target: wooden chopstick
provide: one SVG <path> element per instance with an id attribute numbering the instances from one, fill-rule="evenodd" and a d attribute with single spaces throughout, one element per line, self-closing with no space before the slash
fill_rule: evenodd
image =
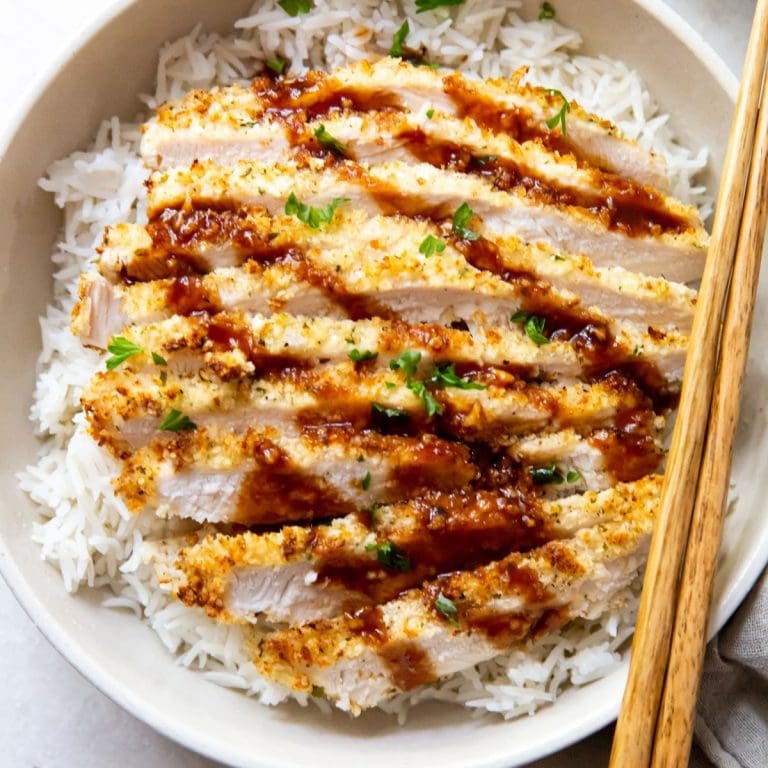
<path id="1" fill-rule="evenodd" d="M 734 439 L 747 360 L 748 343 L 754 309 L 768 213 L 768 105 L 764 94 L 758 120 L 756 142 L 744 206 L 744 210 L 721 339 L 721 351 L 712 404 L 712 409 L 683 572 L 666 679 L 657 725 L 651 765 L 657 767 L 686 765 L 690 751 L 697 694 L 705 648 L 708 618 L 726 505 Z"/>
<path id="2" fill-rule="evenodd" d="M 654 527 L 633 645 L 629 676 L 616 728 L 610 762 L 611 768 L 646 768 L 650 763 L 656 724 L 676 610 L 679 579 L 684 558 L 700 472 L 704 442 L 707 431 L 718 356 L 718 341 L 743 211 L 746 181 L 749 172 L 768 47 L 768 0 L 758 0 L 740 91 L 726 155 L 710 245 L 698 298 L 685 369 L 679 409 L 668 458 L 658 519 Z"/>

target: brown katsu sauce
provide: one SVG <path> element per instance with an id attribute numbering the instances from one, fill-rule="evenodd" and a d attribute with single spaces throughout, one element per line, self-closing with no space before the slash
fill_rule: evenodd
<path id="1" fill-rule="evenodd" d="M 663 198 L 657 193 L 630 180 L 604 173 L 599 191 L 576 189 L 542 177 L 534 170 L 511 160 L 492 155 L 479 157 L 475 149 L 431 136 L 420 130 L 401 132 L 397 138 L 404 142 L 409 152 L 418 160 L 442 169 L 476 175 L 491 182 L 495 188 L 504 191 L 522 189 L 529 198 L 546 205 L 578 207 L 597 216 L 608 229 L 619 231 L 631 237 L 664 232 L 681 233 L 689 228 L 688 222 L 682 217 L 667 210 Z"/>
<path id="2" fill-rule="evenodd" d="M 378 656 L 382 659 L 388 668 L 393 685 L 402 691 L 407 691 L 425 683 L 435 680 L 438 676 L 429 656 L 418 644 L 412 641 L 396 641 L 387 644 L 379 650 Z"/>
<path id="3" fill-rule="evenodd" d="M 663 457 L 663 453 L 658 447 L 654 438 L 653 420 L 655 415 L 651 409 L 634 409 L 618 415 L 615 428 L 597 430 L 588 438 L 588 442 L 600 451 L 604 458 L 604 467 L 618 482 L 632 482 L 657 470 Z"/>
<path id="4" fill-rule="evenodd" d="M 225 349 L 238 350 L 254 365 L 255 375 L 263 377 L 273 373 L 282 372 L 288 369 L 308 369 L 312 367 L 312 361 L 293 355 L 268 353 L 265 349 L 265 345 L 246 327 L 232 318 L 216 315 L 210 321 L 207 328 L 208 340 L 216 347 Z"/>
<path id="5" fill-rule="evenodd" d="M 388 634 L 382 611 L 379 606 L 366 606 L 345 614 L 351 631 L 355 634 L 363 637 L 370 641 L 380 644 L 385 643 L 388 638 Z"/>
<path id="6" fill-rule="evenodd" d="M 266 525 L 313 519 L 317 517 L 339 516 L 350 513 L 355 508 L 349 501 L 341 497 L 335 489 L 319 477 L 308 475 L 294 464 L 278 446 L 268 439 L 262 438 L 255 441 L 252 454 L 255 466 L 242 481 L 235 519 L 239 523 L 246 525 Z"/>
<path id="7" fill-rule="evenodd" d="M 371 558 L 338 551 L 332 544 L 327 547 L 319 542 L 313 553 L 321 565 L 318 569 L 320 579 L 342 585 L 351 592 L 377 602 L 391 599 L 403 591 L 447 571 L 475 568 L 490 560 L 505 556 L 511 551 L 525 551 L 551 540 L 557 531 L 542 513 L 538 494 L 523 477 L 523 482 L 489 490 L 460 490 L 450 493 L 431 491 L 409 501 L 408 512 L 415 519 L 405 532 L 379 530 L 378 535 L 394 544 L 409 558 L 410 568 L 405 571 L 392 571 Z M 377 533 L 376 513 L 369 510 L 357 513 L 362 523 Z"/>
<path id="8" fill-rule="evenodd" d="M 185 275 L 171 279 L 166 292 L 166 300 L 167 306 L 171 313 L 186 316 L 198 313 L 215 313 L 221 311 L 222 307 L 217 292 L 206 287 L 203 279 L 195 275 Z"/>
<path id="9" fill-rule="evenodd" d="M 549 129 L 543 121 L 535 119 L 529 110 L 513 105 L 502 108 L 500 104 L 467 84 L 461 75 L 454 73 L 443 78 L 443 90 L 453 103 L 459 118 L 470 118 L 480 126 L 496 133 L 506 134 L 519 143 L 534 140 L 539 140 L 550 149 L 564 154 L 572 152 L 572 147 L 566 136 Z"/>

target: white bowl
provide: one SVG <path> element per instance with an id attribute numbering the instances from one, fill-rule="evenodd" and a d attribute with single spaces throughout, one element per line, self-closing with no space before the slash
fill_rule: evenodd
<path id="1" fill-rule="evenodd" d="M 87 143 L 103 117 L 115 114 L 131 118 L 139 108 L 134 94 L 151 90 L 156 51 L 162 42 L 186 32 L 195 21 L 223 31 L 250 3 L 198 0 L 140 0 L 118 4 L 83 36 L 70 57 L 51 70 L 36 90 L 0 157 L 0 313 L 2 319 L 0 397 L 4 426 L 0 457 L 0 565 L 6 579 L 34 621 L 69 661 L 116 702 L 163 733 L 193 749 L 237 766 L 349 766 L 364 760 L 368 768 L 440 765 L 444 768 L 510 766 L 548 754 L 600 728 L 616 717 L 627 667 L 602 680 L 564 693 L 555 705 L 530 718 L 507 722 L 491 718 L 478 721 L 461 708 L 429 704 L 415 708 L 406 726 L 399 728 L 391 718 L 374 712 L 354 721 L 340 714 L 329 719 L 310 709 L 288 706 L 269 708 L 204 681 L 199 675 L 176 666 L 152 632 L 132 616 L 100 608 L 98 594 L 66 595 L 58 571 L 42 562 L 29 534 L 34 507 L 18 489 L 13 474 L 34 458 L 38 446 L 27 418 L 40 342 L 37 319 L 50 297 L 50 249 L 61 223 L 60 213 L 35 183 L 50 162 Z M 557 4 L 558 18 L 582 32 L 588 50 L 620 58 L 637 68 L 664 110 L 673 114 L 680 137 L 691 146 L 710 146 L 713 168 L 720 168 L 736 91 L 736 80 L 703 41 L 661 2 L 654 0 L 573 0 Z M 763 404 L 768 362 L 751 359 L 734 475 L 739 501 L 728 522 L 711 628 L 719 627 L 740 602 L 768 558 L 768 520 L 762 516 L 761 478 L 765 477 L 768 432 Z M 768 333 L 766 283 L 764 279 L 754 332 L 758 340 Z M 538 0 L 528 2 L 529 16 L 538 9 Z M 708 185 L 716 187 L 716 173 L 710 173 Z"/>

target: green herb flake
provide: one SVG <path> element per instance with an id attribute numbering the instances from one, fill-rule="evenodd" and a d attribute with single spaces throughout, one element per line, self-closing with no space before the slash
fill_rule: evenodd
<path id="1" fill-rule="evenodd" d="M 553 462 L 551 465 L 543 467 L 533 467 L 529 468 L 529 473 L 535 485 L 553 484 L 559 485 L 564 482 L 563 476 L 558 470 Z"/>
<path id="2" fill-rule="evenodd" d="M 465 201 L 455 212 L 452 219 L 452 229 L 453 233 L 462 239 L 472 241 L 480 238 L 480 234 L 468 228 L 468 225 L 474 216 L 474 212 Z"/>
<path id="3" fill-rule="evenodd" d="M 391 57 L 402 58 L 404 52 L 403 45 L 410 32 L 410 27 L 407 18 L 395 34 L 393 39 L 389 54 Z"/>
<path id="4" fill-rule="evenodd" d="M 465 390 L 481 390 L 486 389 L 486 385 L 460 377 L 455 371 L 455 364 L 451 363 L 436 366 L 435 370 L 428 380 L 428 385 L 442 389 L 450 387 Z"/>
<path id="5" fill-rule="evenodd" d="M 442 240 L 430 234 L 422 241 L 419 248 L 419 252 L 423 254 L 428 258 L 436 253 L 440 253 L 444 251 L 446 247 L 446 243 Z"/>
<path id="6" fill-rule="evenodd" d="M 334 138 L 327 130 L 322 123 L 314 132 L 314 136 L 322 146 L 335 152 L 342 155 L 346 155 L 348 151 L 346 145 Z"/>
<path id="7" fill-rule="evenodd" d="M 195 430 L 198 426 L 186 416 L 176 409 L 172 409 L 166 416 L 161 423 L 158 428 L 163 431 L 173 432 Z"/>
<path id="8" fill-rule="evenodd" d="M 569 484 L 573 484 L 579 482 L 582 478 L 581 474 L 575 470 L 569 470 L 566 475 L 566 480 Z"/>
<path id="9" fill-rule="evenodd" d="M 457 619 L 458 611 L 457 607 L 454 601 L 445 596 L 441 591 L 435 600 L 434 605 L 438 612 L 453 626 L 457 628 L 460 626 Z"/>
<path id="10" fill-rule="evenodd" d="M 156 365 L 163 366 L 167 366 L 167 360 L 157 352 L 152 352 L 151 355 L 153 361 Z"/>
<path id="11" fill-rule="evenodd" d="M 112 337 L 107 347 L 107 349 L 111 356 L 107 358 L 106 363 L 107 370 L 111 371 L 119 366 L 129 358 L 144 351 L 143 347 L 138 345 L 123 337 Z"/>
<path id="12" fill-rule="evenodd" d="M 410 571 L 412 566 L 411 561 L 407 554 L 400 548 L 389 540 L 381 544 L 370 543 L 365 546 L 366 551 L 376 551 L 378 562 L 386 568 L 396 571 L 405 572 Z"/>
<path id="13" fill-rule="evenodd" d="M 511 317 L 511 322 L 518 324 L 522 324 L 526 322 L 531 314 L 523 310 L 517 310 Z"/>
<path id="14" fill-rule="evenodd" d="M 437 9 L 442 7 L 457 6 L 463 4 L 464 0 L 416 0 L 416 5 L 417 13 L 421 13 Z"/>
<path id="15" fill-rule="evenodd" d="M 490 154 L 492 155 L 476 156 L 473 158 L 474 162 L 481 166 L 484 166 L 494 162 L 498 159 L 498 155 L 494 155 Z"/>
<path id="16" fill-rule="evenodd" d="M 278 0 L 278 4 L 290 17 L 295 17 L 301 14 L 309 13 L 313 5 L 313 0 Z"/>
<path id="17" fill-rule="evenodd" d="M 354 362 L 357 363 L 376 359 L 378 357 L 378 353 L 374 351 L 363 350 L 363 351 L 354 348 L 348 353 L 348 357 Z"/>
<path id="18" fill-rule="evenodd" d="M 391 370 L 402 370 L 408 379 L 413 378 L 416 374 L 417 368 L 422 356 L 420 351 L 413 350 L 404 350 L 398 358 L 391 360 L 389 366 Z"/>
<path id="19" fill-rule="evenodd" d="M 160 374 L 160 381 L 162 386 L 165 386 L 167 382 L 167 373 L 164 369 Z"/>
<path id="20" fill-rule="evenodd" d="M 550 118 L 546 120 L 546 124 L 550 129 L 554 129 L 559 124 L 563 135 L 567 135 L 566 118 L 567 113 L 571 111 L 571 107 L 569 101 L 562 92 L 556 89 L 545 89 L 545 93 L 552 95 L 558 96 L 563 102 L 559 111 Z"/>
<path id="21" fill-rule="evenodd" d="M 431 120 L 434 117 L 435 111 L 432 107 L 426 111 L 426 114 L 427 118 Z"/>
<path id="22" fill-rule="evenodd" d="M 549 343 L 549 339 L 544 333 L 545 324 L 546 322 L 544 317 L 533 315 L 531 315 L 525 322 L 523 327 L 526 334 L 533 342 L 539 346 Z"/>
<path id="23" fill-rule="evenodd" d="M 395 419 L 396 418 L 404 418 L 408 416 L 407 411 L 397 408 L 391 408 L 376 402 L 372 402 L 372 409 L 375 413 L 379 413 L 387 418 Z M 391 387 L 395 387 L 394 383 Z"/>
<path id="24" fill-rule="evenodd" d="M 253 128 L 257 124 L 256 121 L 242 121 L 238 124 L 243 128 Z"/>
<path id="25" fill-rule="evenodd" d="M 268 59 L 265 63 L 268 68 L 272 71 L 278 75 L 282 75 L 285 69 L 286 65 L 286 61 L 279 59 Z"/>
<path id="26" fill-rule="evenodd" d="M 349 198 L 333 198 L 330 204 L 322 208 L 309 206 L 299 201 L 296 197 L 294 193 L 291 193 L 285 205 L 285 215 L 295 215 L 298 219 L 312 228 L 317 229 L 324 223 L 329 223 L 332 219 L 337 208 L 344 203 L 349 202 Z"/>
<path id="27" fill-rule="evenodd" d="M 366 472 L 366 473 L 361 482 L 362 489 L 366 491 L 370 488 L 372 477 L 370 472 Z"/>
<path id="28" fill-rule="evenodd" d="M 550 2 L 543 2 L 540 7 L 538 18 L 541 21 L 554 19 L 556 14 L 555 9 Z"/>
<path id="29" fill-rule="evenodd" d="M 395 388 L 396 386 L 397 385 L 393 382 L 391 382 L 387 381 L 386 383 L 385 381 L 385 385 L 388 390 L 391 390 Z"/>
<path id="30" fill-rule="evenodd" d="M 323 687 L 316 685 L 312 685 L 311 691 L 311 695 L 316 698 L 321 698 L 325 696 L 325 692 Z"/>
<path id="31" fill-rule="evenodd" d="M 426 386 L 424 382 L 419 380 L 408 380 L 406 387 L 410 390 L 421 400 L 427 415 L 427 419 L 430 420 L 436 415 L 441 415 L 443 412 L 443 408 Z"/>

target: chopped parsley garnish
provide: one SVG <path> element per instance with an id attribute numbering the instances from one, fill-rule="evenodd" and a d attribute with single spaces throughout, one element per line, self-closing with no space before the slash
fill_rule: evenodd
<path id="1" fill-rule="evenodd" d="M 570 103 L 562 92 L 556 89 L 545 89 L 545 92 L 551 95 L 555 95 L 561 98 L 563 103 L 559 111 L 550 118 L 546 120 L 546 124 L 550 129 L 554 129 L 559 123 L 564 137 L 567 133 L 566 122 L 566 115 L 571 109 Z"/>
<path id="2" fill-rule="evenodd" d="M 558 470 L 555 464 L 544 467 L 533 467 L 529 468 L 529 473 L 533 481 L 536 485 L 553 484 L 561 485 L 564 481 L 563 475 Z"/>
<path id="3" fill-rule="evenodd" d="M 320 698 L 324 697 L 325 693 L 324 688 L 321 686 L 316 685 L 312 685 L 311 691 L 311 695 L 316 698 Z"/>
<path id="4" fill-rule="evenodd" d="M 313 4 L 313 0 L 278 0 L 278 4 L 289 16 L 294 17 L 303 14 L 309 13 Z"/>
<path id="5" fill-rule="evenodd" d="M 247 128 L 251 128 L 255 127 L 256 123 L 255 121 L 243 121 L 239 123 L 240 127 Z"/>
<path id="6" fill-rule="evenodd" d="M 111 355 L 106 361 L 106 366 L 107 370 L 112 371 L 132 356 L 144 352 L 144 348 L 123 337 L 113 337 L 108 344 L 107 349 Z"/>
<path id="7" fill-rule="evenodd" d="M 441 415 L 443 412 L 443 407 L 435 398 L 427 388 L 424 382 L 419 380 L 409 379 L 406 386 L 421 400 L 427 415 L 429 421 L 436 415 Z"/>
<path id="8" fill-rule="evenodd" d="M 171 409 L 159 426 L 160 430 L 173 432 L 193 430 L 197 429 L 197 425 L 186 416 L 176 409 Z"/>
<path id="9" fill-rule="evenodd" d="M 377 359 L 378 353 L 374 351 L 363 350 L 363 351 L 353 348 L 348 354 L 348 356 L 352 361 L 357 363 Z"/>
<path id="10" fill-rule="evenodd" d="M 167 360 L 157 352 L 152 352 L 151 355 L 153 361 L 156 365 L 163 366 L 167 366 Z"/>
<path id="11" fill-rule="evenodd" d="M 160 374 L 160 381 L 162 386 L 165 386 L 167 382 L 167 373 L 164 369 Z"/>
<path id="12" fill-rule="evenodd" d="M 468 228 L 468 225 L 474 216 L 474 212 L 465 201 L 455 212 L 452 219 L 452 232 L 462 239 L 472 241 L 480 238 L 480 234 Z"/>
<path id="13" fill-rule="evenodd" d="M 371 483 L 372 477 L 370 472 L 366 472 L 366 473 L 361 482 L 361 486 L 363 490 L 369 490 Z"/>
<path id="14" fill-rule="evenodd" d="M 412 379 L 416 375 L 417 368 L 422 356 L 419 351 L 411 350 L 404 350 L 399 357 L 390 361 L 389 367 L 393 370 L 402 370 L 408 379 Z"/>
<path id="15" fill-rule="evenodd" d="M 408 416 L 407 411 L 397 408 L 393 408 L 387 407 L 376 402 L 372 402 L 372 408 L 375 413 L 381 414 L 387 418 L 393 419 L 398 418 L 404 418 Z"/>
<path id="16" fill-rule="evenodd" d="M 410 32 L 410 27 L 407 18 L 395 34 L 393 39 L 389 54 L 390 56 L 399 58 L 403 57 L 404 50 L 403 49 L 403 45 Z"/>
<path id="17" fill-rule="evenodd" d="M 497 155 L 491 155 L 480 156 L 476 156 L 473 158 L 474 162 L 481 166 L 484 166 L 497 160 Z"/>
<path id="18" fill-rule="evenodd" d="M 545 345 L 550 341 L 544 332 L 546 321 L 544 317 L 528 313 L 522 310 L 519 310 L 512 315 L 511 321 L 515 323 L 522 324 L 525 334 L 539 346 Z"/>
<path id="19" fill-rule="evenodd" d="M 519 324 L 524 323 L 531 315 L 523 310 L 517 310 L 511 317 L 511 322 Z"/>
<path id="20" fill-rule="evenodd" d="M 350 200 L 344 197 L 340 198 L 335 198 L 326 206 L 321 208 L 306 205 L 298 200 L 293 192 L 291 193 L 285 206 L 285 215 L 295 215 L 298 219 L 312 228 L 317 229 L 324 223 L 329 223 L 332 219 L 337 208 L 344 203 Z"/>
<path id="21" fill-rule="evenodd" d="M 392 542 L 387 541 L 382 544 L 370 543 L 365 546 L 366 551 L 376 551 L 379 563 L 388 569 L 403 572 L 411 571 L 411 561 L 407 554 L 400 548 Z"/>
<path id="22" fill-rule="evenodd" d="M 422 241 L 418 251 L 428 257 L 444 251 L 446 247 L 446 243 L 442 240 L 430 234 Z"/>
<path id="23" fill-rule="evenodd" d="M 347 147 L 341 142 L 334 138 L 327 130 L 322 123 L 314 132 L 314 135 L 321 145 L 329 149 L 342 155 L 346 155 L 347 151 Z"/>
<path id="24" fill-rule="evenodd" d="M 543 2 L 540 7 L 540 11 L 538 17 L 539 21 L 547 20 L 551 20 L 555 18 L 555 8 L 548 2 Z"/>
<path id="25" fill-rule="evenodd" d="M 426 115 L 428 119 L 432 119 L 435 113 L 435 109 L 431 108 L 426 111 Z"/>
<path id="26" fill-rule="evenodd" d="M 268 59 L 265 63 L 268 68 L 272 71 L 279 75 L 283 74 L 286 66 L 286 61 L 279 59 Z"/>
<path id="27" fill-rule="evenodd" d="M 439 613 L 443 615 L 453 627 L 460 627 L 459 623 L 456 617 L 458 613 L 457 607 L 454 601 L 445 596 L 441 591 L 433 604 Z"/>
<path id="28" fill-rule="evenodd" d="M 450 387 L 465 390 L 481 390 L 486 389 L 486 385 L 466 379 L 460 377 L 455 371 L 455 363 L 447 364 L 437 365 L 434 371 L 427 381 L 428 384 L 436 388 L 444 389 Z"/>
<path id="29" fill-rule="evenodd" d="M 455 6 L 463 4 L 464 0 L 416 0 L 417 13 L 421 13 L 442 7 Z"/>
<path id="30" fill-rule="evenodd" d="M 566 475 L 566 480 L 569 484 L 573 484 L 579 482 L 582 478 L 581 474 L 575 470 L 569 470 Z"/>

